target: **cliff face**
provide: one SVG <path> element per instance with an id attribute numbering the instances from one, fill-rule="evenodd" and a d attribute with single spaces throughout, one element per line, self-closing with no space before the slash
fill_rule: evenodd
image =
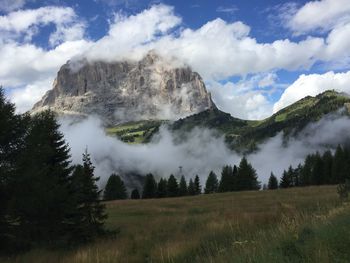
<path id="1" fill-rule="evenodd" d="M 97 115 L 108 125 L 134 120 L 151 119 L 174 119 L 202 111 L 215 106 L 212 101 L 199 74 L 191 71 L 188 67 L 175 68 L 154 53 L 150 53 L 138 62 L 130 62 L 126 61 L 113 63 L 95 62 L 91 64 L 83 62 L 78 66 L 69 62 L 61 67 L 53 84 L 53 88 L 45 94 L 41 101 L 35 104 L 31 112 L 36 112 L 50 108 L 59 114 L 68 114 L 80 116 Z"/>

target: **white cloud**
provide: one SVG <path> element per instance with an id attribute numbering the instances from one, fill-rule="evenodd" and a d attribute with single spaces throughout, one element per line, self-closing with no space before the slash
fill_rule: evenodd
<path id="1" fill-rule="evenodd" d="M 15 43 L 10 43 L 0 46 L 0 82 L 6 87 L 26 85 L 44 78 L 45 79 L 49 77 L 53 80 L 60 66 L 64 64 L 68 60 L 80 53 L 90 45 L 89 42 L 82 40 L 80 41 L 68 41 L 48 51 L 42 49 L 31 44 L 26 44 L 22 45 Z"/>
<path id="2" fill-rule="evenodd" d="M 330 61 L 332 61 L 334 57 L 335 58 L 341 58 L 339 59 L 349 58 L 350 54 L 350 23 L 344 25 L 342 25 L 335 28 L 331 31 L 326 40 L 327 47 L 324 53 L 324 59 Z"/>
<path id="3" fill-rule="evenodd" d="M 14 10 L 18 9 L 24 6 L 26 1 L 24 0 L 0 0 L 0 11 L 9 12 L 13 11 Z"/>
<path id="4" fill-rule="evenodd" d="M 79 41 L 71 41 L 65 42 L 54 49 L 47 51 L 30 44 L 20 45 L 13 43 L 0 46 L 0 83 L 8 88 L 17 88 L 13 91 L 10 91 L 10 97 L 12 101 L 16 103 L 17 111 L 22 112 L 29 110 L 44 94 L 48 90 L 52 88 L 52 83 L 60 66 L 64 64 L 66 61 L 79 54 L 89 47 L 90 43 L 83 40 Z"/>
<path id="5" fill-rule="evenodd" d="M 291 70 L 302 68 L 309 68 L 315 61 L 324 47 L 324 40 L 321 38 L 309 38 L 297 43 L 287 40 L 278 40 L 271 43 L 259 43 L 253 38 L 249 37 L 250 28 L 241 22 L 228 23 L 220 19 L 216 19 L 207 23 L 197 30 L 186 29 L 182 31 L 179 37 L 169 37 L 159 40 L 154 46 L 160 53 L 177 57 L 191 66 L 202 75 L 206 79 L 223 79 L 230 76 L 237 75 L 245 75 L 249 73 L 259 73 L 281 68 Z"/>
<path id="6" fill-rule="evenodd" d="M 262 91 L 256 91 L 255 89 L 260 81 L 267 76 L 257 75 L 247 80 L 243 80 L 237 83 L 229 82 L 223 85 L 219 83 L 211 80 L 208 84 L 208 90 L 212 93 L 212 97 L 216 105 L 222 110 L 229 113 L 233 116 L 238 118 L 251 120 L 262 119 L 268 117 L 272 112 L 272 106 L 273 106 L 266 96 Z"/>
<path id="7" fill-rule="evenodd" d="M 331 71 L 324 74 L 318 74 L 302 75 L 291 85 L 285 90 L 278 102 L 275 103 L 273 110 L 275 112 L 307 96 L 314 96 L 327 90 L 331 90 L 333 89 L 340 92 L 344 92 L 350 94 L 350 71 L 342 73 L 335 73 Z"/>
<path id="8" fill-rule="evenodd" d="M 259 81 L 258 86 L 262 88 L 264 88 L 274 85 L 277 79 L 277 74 L 273 73 L 268 73 L 270 74 L 267 74 L 264 78 Z"/>
<path id="9" fill-rule="evenodd" d="M 69 7 L 58 7 L 48 6 L 36 9 L 22 10 L 16 11 L 0 17 L 0 32 L 3 37 L 0 37 L 3 41 L 9 38 L 15 39 L 20 36 L 24 36 L 27 41 L 30 41 L 32 36 L 39 32 L 39 27 L 45 26 L 52 23 L 56 25 L 56 30 L 50 37 L 50 43 L 53 45 L 66 41 L 80 39 L 83 37 L 85 29 L 85 24 L 79 20 L 73 9 Z"/>
<path id="10" fill-rule="evenodd" d="M 174 15 L 173 7 L 162 5 L 156 5 L 138 14 L 127 17 L 121 14 L 116 14 L 114 22 L 110 27 L 108 35 L 97 41 L 93 47 L 85 55 L 91 60 L 99 60 L 114 61 L 119 59 L 127 58 L 129 59 L 133 57 L 139 58 L 145 53 L 144 46 L 150 46 L 151 43 L 159 39 L 159 37 L 164 36 L 168 31 L 181 23 L 181 18 Z"/>
<path id="11" fill-rule="evenodd" d="M 39 101 L 48 89 L 52 88 L 52 82 L 53 82 L 51 77 L 49 77 L 49 78 L 41 80 L 36 81 L 31 84 L 27 85 L 23 88 L 20 88 L 11 90 L 9 96 L 11 101 L 16 104 L 16 111 L 21 112 L 25 112 L 31 108 L 35 103 Z"/>
<path id="12" fill-rule="evenodd" d="M 259 43 L 253 38 L 249 36 L 250 27 L 241 22 L 228 23 L 221 19 L 216 19 L 207 23 L 195 30 L 187 28 L 178 28 L 181 22 L 181 18 L 175 15 L 172 7 L 161 5 L 156 5 L 136 15 L 126 17 L 118 14 L 110 29 L 108 35 L 96 42 L 91 50 L 85 55 L 91 60 L 104 60 L 111 61 L 126 58 L 139 58 L 152 48 L 165 56 L 176 57 L 196 70 L 207 80 L 212 79 L 224 79 L 230 76 L 264 72 L 279 69 L 293 70 L 300 69 L 308 69 L 318 61 L 329 62 L 344 58 L 344 50 L 350 50 L 350 43 L 344 40 L 341 47 L 338 43 L 341 37 L 345 38 L 347 33 L 347 27 L 334 29 L 326 40 L 322 38 L 309 37 L 299 42 L 293 42 L 287 39 L 275 41 L 271 43 Z"/>
<path id="13" fill-rule="evenodd" d="M 239 10 L 236 6 L 232 5 L 233 6 L 220 6 L 215 10 L 218 12 L 232 14 L 238 11 Z"/>
<path id="14" fill-rule="evenodd" d="M 312 1 L 307 3 L 299 9 L 291 16 L 287 16 L 288 20 L 286 22 L 288 27 L 292 30 L 297 34 L 304 34 L 313 31 L 318 30 L 327 31 L 333 28 L 340 23 L 350 22 L 350 0 L 322 0 L 320 1 Z"/>

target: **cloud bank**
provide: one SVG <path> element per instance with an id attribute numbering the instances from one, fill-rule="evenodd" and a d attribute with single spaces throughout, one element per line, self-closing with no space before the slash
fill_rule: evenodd
<path id="1" fill-rule="evenodd" d="M 203 185 L 211 169 L 219 175 L 223 166 L 227 164 L 238 165 L 242 156 L 228 149 L 224 142 L 224 138 L 214 131 L 203 129 L 196 129 L 182 137 L 182 141 L 175 135 L 170 133 L 164 126 L 150 144 L 134 145 L 129 145 L 120 141 L 113 137 L 106 136 L 99 120 L 91 117 L 79 123 L 72 122 L 68 119 L 61 119 L 61 129 L 72 150 L 72 159 L 75 164 L 81 162 L 81 155 L 87 147 L 91 154 L 96 168 L 96 174 L 101 177 L 101 187 L 103 187 L 110 174 L 114 172 L 136 172 L 142 174 L 152 173 L 158 176 L 168 177 L 172 173 L 176 175 L 181 165 L 187 179 L 193 178 L 197 173 L 200 177 Z M 350 118 L 336 114 L 330 114 L 317 122 L 309 125 L 295 137 L 291 138 L 286 142 L 281 133 L 261 144 L 258 151 L 247 156 L 248 159 L 256 169 L 260 180 L 266 183 L 272 170 L 278 177 L 290 165 L 295 166 L 302 162 L 307 154 L 334 148 L 339 144 L 349 141 Z"/>

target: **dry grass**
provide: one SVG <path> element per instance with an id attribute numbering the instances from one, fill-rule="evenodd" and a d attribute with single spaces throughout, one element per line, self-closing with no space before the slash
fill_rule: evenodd
<path id="1" fill-rule="evenodd" d="M 293 244 L 300 239 L 305 227 L 318 227 L 328 223 L 332 218 L 341 215 L 348 208 L 339 204 L 335 188 L 331 186 L 318 187 L 298 188 L 284 190 L 228 193 L 169 199 L 115 201 L 107 203 L 109 217 L 107 223 L 108 228 L 120 231 L 115 239 L 98 241 L 75 251 L 47 251 L 35 250 L 3 262 L 53 262 L 75 262 L 79 263 L 98 262 L 274 262 L 289 262 L 289 253 L 296 254 Z M 311 255 L 312 259 L 320 259 L 322 263 L 331 256 L 325 244 L 313 244 L 315 252 Z M 290 262 L 294 262 L 293 256 Z"/>

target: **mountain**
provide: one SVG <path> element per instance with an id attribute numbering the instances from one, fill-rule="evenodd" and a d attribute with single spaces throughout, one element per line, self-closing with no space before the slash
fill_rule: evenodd
<path id="1" fill-rule="evenodd" d="M 202 79 L 198 73 L 194 72 L 188 67 L 178 67 L 151 51 L 141 61 L 126 61 L 111 63 L 104 62 L 70 61 L 61 67 L 53 84 L 53 88 L 45 94 L 41 101 L 35 104 L 32 113 L 47 109 L 51 109 L 59 114 L 79 116 L 98 115 L 108 126 L 123 122 L 150 119 L 175 119 L 197 113 L 207 109 L 215 107 Z"/>
<path id="2" fill-rule="evenodd" d="M 125 142 L 140 143 L 145 143 L 149 141 L 151 137 L 158 129 L 160 125 L 166 123 L 173 132 L 181 133 L 189 131 L 197 127 L 202 127 L 211 129 L 215 129 L 225 136 L 228 145 L 236 150 L 250 151 L 255 149 L 258 144 L 282 131 L 286 137 L 295 135 L 307 125 L 311 123 L 319 120 L 327 114 L 335 112 L 344 108 L 343 114 L 349 114 L 350 110 L 350 97 L 346 94 L 340 93 L 333 91 L 327 91 L 314 97 L 308 96 L 285 108 L 272 115 L 271 117 L 258 121 L 244 120 L 232 117 L 230 114 L 223 112 L 216 108 L 212 108 L 196 114 L 178 120 L 172 123 L 161 121 L 145 121 L 128 123 L 107 129 L 108 133 L 116 135 Z"/>
<path id="3" fill-rule="evenodd" d="M 254 150 L 257 144 L 262 142 L 266 139 L 274 136 L 283 131 L 284 136 L 292 136 L 296 134 L 309 124 L 319 120 L 327 114 L 336 112 L 344 108 L 343 114 L 349 114 L 350 110 L 350 97 L 346 94 L 329 90 L 314 97 L 308 96 L 281 110 L 274 114 L 270 117 L 260 121 L 255 121 L 241 120 L 233 117 L 217 109 L 211 109 L 176 121 L 171 127 L 176 131 L 187 131 L 199 126 L 210 128 L 214 128 L 222 132 L 226 136 L 226 141 L 232 148 Z"/>

